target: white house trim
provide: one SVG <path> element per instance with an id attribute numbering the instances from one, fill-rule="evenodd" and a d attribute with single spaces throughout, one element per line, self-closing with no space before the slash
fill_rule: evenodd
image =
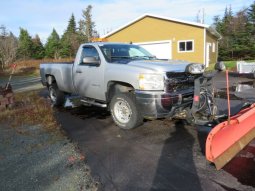
<path id="1" fill-rule="evenodd" d="M 132 44 L 136 44 L 143 45 L 154 43 L 152 44 L 156 43 L 154 44 L 161 43 L 170 43 L 173 41 L 169 40 L 163 40 L 161 41 L 154 41 L 140 42 L 136 42 Z"/>
<path id="2" fill-rule="evenodd" d="M 214 42 L 212 44 L 212 51 L 214 54 L 216 50 L 216 46 Z"/>
<path id="3" fill-rule="evenodd" d="M 190 39 L 192 40 L 181 40 L 177 41 L 178 45 L 177 46 L 177 51 L 178 53 L 182 53 L 195 52 L 195 46 L 194 39 Z M 181 51 L 179 50 L 180 46 L 179 48 L 180 42 L 187 42 L 191 41 L 193 46 L 191 47 L 194 48 L 190 51 L 189 51 L 184 50 L 186 51 Z"/>
<path id="4" fill-rule="evenodd" d="M 216 49 L 217 47 L 216 52 L 217 52 L 216 57 L 216 62 L 218 62 L 218 57 L 219 47 L 219 43 L 220 42 L 216 41 Z"/>
<path id="5" fill-rule="evenodd" d="M 206 29 L 204 29 L 204 66 L 206 66 Z"/>

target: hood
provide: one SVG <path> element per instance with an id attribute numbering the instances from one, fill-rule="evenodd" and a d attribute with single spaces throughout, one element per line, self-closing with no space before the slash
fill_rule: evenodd
<path id="1" fill-rule="evenodd" d="M 186 66 L 190 64 L 190 62 L 184 61 L 171 60 L 167 61 L 157 60 L 138 60 L 130 62 L 127 65 L 136 67 L 141 68 L 148 70 L 150 70 L 156 72 L 170 72 L 168 71 L 175 72 L 184 72 L 186 68 Z"/>

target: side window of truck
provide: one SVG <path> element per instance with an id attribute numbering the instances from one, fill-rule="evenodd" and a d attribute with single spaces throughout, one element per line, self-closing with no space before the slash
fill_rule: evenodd
<path id="1" fill-rule="evenodd" d="M 100 59 L 98 52 L 95 47 L 91 46 L 85 46 L 87 47 L 83 47 L 81 55 L 81 58 L 80 63 L 82 63 L 82 60 L 86 57 L 93 57 L 97 60 L 101 60 Z"/>

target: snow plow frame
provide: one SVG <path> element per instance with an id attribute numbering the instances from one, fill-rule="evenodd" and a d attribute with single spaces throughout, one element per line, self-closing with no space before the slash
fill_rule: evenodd
<path id="1" fill-rule="evenodd" d="M 198 131 L 207 132 L 207 136 L 206 138 L 205 145 L 202 144 L 201 150 L 205 150 L 206 159 L 214 164 L 218 170 L 228 163 L 237 154 L 247 145 L 255 138 L 255 104 L 248 104 L 243 108 L 236 114 L 230 117 L 230 107 L 229 88 L 228 71 L 226 71 L 227 102 L 228 102 L 228 115 L 217 115 L 217 107 L 214 99 L 216 92 L 213 86 L 213 77 L 215 76 L 216 72 L 209 74 L 205 74 L 195 80 L 195 86 L 193 103 L 191 111 L 192 115 L 194 118 L 194 122 L 197 127 Z"/>

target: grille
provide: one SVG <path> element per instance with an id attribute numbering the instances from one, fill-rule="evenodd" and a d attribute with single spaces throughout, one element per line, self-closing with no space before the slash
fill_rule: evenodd
<path id="1" fill-rule="evenodd" d="M 174 93 L 175 92 L 180 92 L 186 90 L 193 89 L 194 87 L 194 76 L 193 76 L 190 74 L 183 72 L 168 72 L 166 73 L 167 79 L 165 81 L 166 88 L 166 92 Z"/>

